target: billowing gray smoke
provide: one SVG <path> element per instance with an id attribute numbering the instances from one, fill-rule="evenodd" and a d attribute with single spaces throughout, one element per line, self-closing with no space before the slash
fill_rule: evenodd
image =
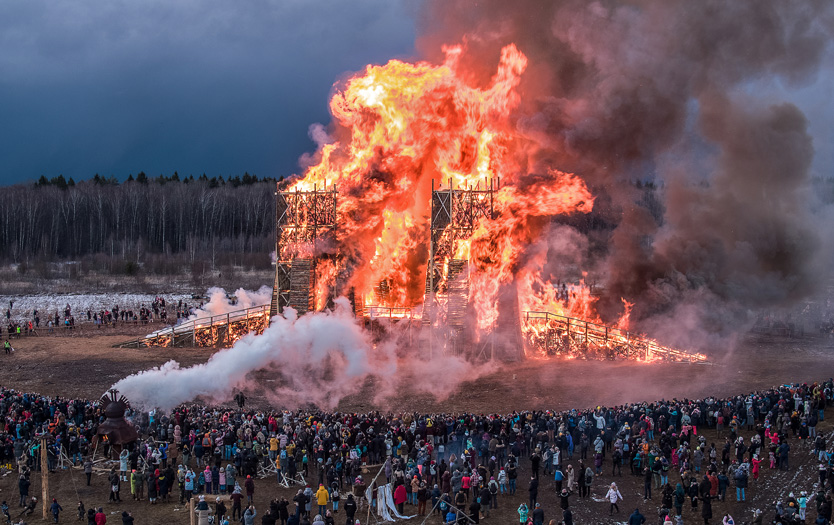
<path id="1" fill-rule="evenodd" d="M 588 268 L 604 280 L 605 296 L 600 303 L 603 315 L 613 319 L 621 309 L 620 297 L 636 302 L 632 318 L 642 328 L 670 343 L 693 346 L 693 336 L 707 326 L 716 333 L 735 326 L 755 308 L 786 306 L 812 292 L 830 255 L 823 242 L 831 225 L 825 214 L 815 215 L 809 189 L 814 146 L 805 116 L 793 103 L 757 99 L 755 85 L 763 79 L 794 88 L 814 80 L 830 55 L 834 23 L 834 2 L 824 0 L 733 2 L 543 0 L 530 2 L 436 0 L 424 18 L 419 46 L 433 60 L 442 43 L 466 42 L 464 60 L 475 80 L 485 80 L 503 45 L 514 42 L 530 61 L 520 88 L 523 100 L 516 126 L 530 141 L 531 174 L 549 167 L 577 173 L 589 183 L 597 197 L 593 219 L 572 223 L 586 238 L 575 244 Z M 565 268 L 554 250 L 551 262 L 553 277 L 565 277 Z M 668 319 L 675 321 L 677 338 L 658 332 Z M 651 193 L 636 184 L 636 180 L 657 187 Z M 550 246 L 564 246 L 565 240 L 550 238 Z M 556 227 L 552 236 L 564 236 L 564 227 Z"/>

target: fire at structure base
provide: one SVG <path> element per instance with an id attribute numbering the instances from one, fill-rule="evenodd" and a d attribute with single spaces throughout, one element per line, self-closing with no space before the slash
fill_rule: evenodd
<path id="1" fill-rule="evenodd" d="M 431 359 L 434 355 L 451 355 L 479 359 L 517 360 L 524 356 L 518 302 L 511 289 L 507 291 L 499 320 L 485 330 L 475 328 L 475 315 L 470 298 L 470 275 L 469 242 L 480 219 L 494 220 L 494 188 L 492 182 L 484 188 L 453 188 L 450 180 L 448 189 L 432 189 L 429 249 L 423 304 L 399 305 L 391 303 L 386 280 L 379 281 L 370 294 L 362 294 L 349 284 L 349 265 L 342 254 L 327 253 L 327 247 L 338 233 L 337 192 L 335 187 L 319 189 L 276 192 L 276 247 L 277 259 L 270 316 L 279 314 L 289 307 L 301 314 L 330 307 L 336 295 L 345 295 L 350 300 L 354 313 L 367 328 L 380 334 L 396 322 L 400 337 Z"/>
<path id="2" fill-rule="evenodd" d="M 570 358 L 654 360 L 705 362 L 705 356 L 672 349 L 647 338 L 623 330 L 547 312 L 520 312 L 517 291 L 512 284 L 502 286 L 498 293 L 498 318 L 487 327 L 478 328 L 471 295 L 470 275 L 478 266 L 470 257 L 470 244 L 479 220 L 495 220 L 494 199 L 499 186 L 491 181 L 484 187 L 454 188 L 451 179 L 446 189 L 432 189 L 429 249 L 423 303 L 405 306 L 388 303 L 387 284 L 384 280 L 375 286 L 370 298 L 349 286 L 348 266 L 343 255 L 330 253 L 320 247 L 329 245 L 338 232 L 338 193 L 336 188 L 276 192 L 276 267 L 270 316 L 281 314 L 288 306 L 300 315 L 332 306 L 335 295 L 345 295 L 350 300 L 354 313 L 367 329 L 378 334 L 396 332 L 401 342 L 428 359 L 445 354 L 476 360 L 497 359 L 511 362 L 529 356 L 561 356 Z"/>
<path id="3" fill-rule="evenodd" d="M 291 308 L 299 315 L 331 308 L 336 297 L 342 295 L 348 298 L 357 320 L 378 340 L 387 337 L 397 337 L 398 346 L 427 359 L 443 356 L 454 356 L 476 361 L 492 360 L 514 361 L 529 357 L 552 357 L 592 359 L 623 359 L 640 361 L 707 362 L 703 354 L 689 353 L 664 346 L 649 338 L 620 329 L 551 312 L 520 311 L 518 293 L 513 283 L 500 285 L 497 295 L 497 318 L 487 326 L 479 327 L 472 298 L 471 275 L 478 270 L 478 262 L 471 257 L 471 241 L 480 220 L 496 220 L 494 201 L 499 186 L 491 181 L 483 187 L 455 188 L 450 180 L 447 188 L 432 188 L 430 226 L 423 303 L 413 305 L 398 305 L 391 302 L 388 282 L 380 281 L 369 294 L 360 293 L 350 284 L 350 262 L 345 254 L 329 251 L 339 230 L 338 193 L 336 186 L 300 191 L 276 191 L 276 263 L 271 304 L 211 317 L 199 318 L 117 346 L 146 347 L 229 347 L 247 333 L 263 333 L 271 318 Z"/>

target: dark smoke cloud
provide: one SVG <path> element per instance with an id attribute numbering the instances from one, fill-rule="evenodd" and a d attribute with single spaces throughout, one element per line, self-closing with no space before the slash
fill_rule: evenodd
<path id="1" fill-rule="evenodd" d="M 605 280 L 605 295 L 599 303 L 603 314 L 612 319 L 621 309 L 620 296 L 636 303 L 632 317 L 641 328 L 659 331 L 672 320 L 688 346 L 711 344 L 711 339 L 692 340 L 708 325 L 713 333 L 730 333 L 757 308 L 787 306 L 813 292 L 824 271 L 821 264 L 830 254 L 823 244 L 831 225 L 829 212 L 814 214 L 810 186 L 814 146 L 805 115 L 790 102 L 757 99 L 750 85 L 764 78 L 795 88 L 816 80 L 830 50 L 834 26 L 834 3 L 819 0 L 739 2 L 575 1 L 508 2 L 501 0 L 472 2 L 439 0 L 429 4 L 417 48 L 436 61 L 441 44 L 466 42 L 464 62 L 474 82 L 486 82 L 502 46 L 514 42 L 530 61 L 520 87 L 523 103 L 516 117 L 519 131 L 529 142 L 525 161 L 529 174 L 551 167 L 583 176 L 598 196 L 596 213 L 612 224 L 602 235 L 591 227 L 582 231 L 592 243 L 571 242 L 591 258 L 585 263 Z M 646 193 L 632 182 L 649 180 L 657 186 L 655 208 L 645 205 Z M 593 246 L 601 240 L 606 249 L 595 253 Z"/>

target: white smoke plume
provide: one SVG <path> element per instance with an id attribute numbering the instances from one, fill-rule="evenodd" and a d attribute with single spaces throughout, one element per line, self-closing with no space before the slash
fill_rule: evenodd
<path id="1" fill-rule="evenodd" d="M 259 306 L 267 305 L 271 302 L 272 288 L 263 285 L 258 291 L 251 291 L 240 288 L 234 292 L 235 303 L 233 305 L 224 288 L 214 287 L 210 288 L 207 293 L 209 300 L 203 307 L 195 310 L 193 314 L 188 317 L 188 320 L 200 320 L 215 316 Z"/>
<path id="2" fill-rule="evenodd" d="M 198 400 L 208 403 L 220 403 L 229 401 L 234 391 L 256 386 L 263 377 L 255 377 L 259 372 L 272 379 L 275 386 L 267 394 L 269 401 L 278 406 L 291 407 L 310 405 L 333 409 L 344 396 L 356 393 L 372 378 L 375 383 L 374 394 L 376 402 L 397 393 L 406 382 L 410 391 L 429 393 L 441 398 L 451 393 L 461 382 L 478 377 L 493 370 L 493 365 L 474 366 L 459 358 L 449 357 L 423 362 L 417 357 L 409 359 L 397 357 L 397 346 L 391 342 L 374 343 L 353 317 L 349 301 L 343 297 L 336 300 L 334 310 L 307 314 L 299 318 L 291 308 L 274 318 L 269 328 L 260 336 L 249 334 L 238 341 L 233 347 L 216 352 L 206 363 L 182 369 L 176 361 L 169 361 L 160 367 L 134 374 L 113 385 L 137 407 L 168 410 L 182 403 Z"/>
<path id="3" fill-rule="evenodd" d="M 179 319 L 177 325 L 190 321 L 207 321 L 212 317 L 217 317 L 230 313 L 270 304 L 272 291 L 271 287 L 263 286 L 256 291 L 252 291 L 239 288 L 232 294 L 235 299 L 234 305 L 224 288 L 212 287 L 207 290 L 206 294 L 209 299 L 202 307 L 196 309 L 186 318 Z M 170 331 L 170 327 L 164 327 L 146 336 L 153 337 Z"/>

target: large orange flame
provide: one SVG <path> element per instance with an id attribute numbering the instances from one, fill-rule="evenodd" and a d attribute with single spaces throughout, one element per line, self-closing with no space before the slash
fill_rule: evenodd
<path id="1" fill-rule="evenodd" d="M 336 233 L 339 252 L 350 257 L 348 282 L 367 303 L 392 307 L 412 307 L 421 304 L 425 291 L 432 187 L 488 188 L 493 180 L 504 181 L 494 195 L 495 219 L 481 218 L 476 225 L 470 239 L 456 242 L 453 257 L 470 260 L 470 302 L 475 306 L 478 328 L 489 331 L 498 317 L 497 295 L 502 286 L 516 282 L 522 309 L 547 308 L 597 322 L 594 299 L 585 284 L 571 285 L 569 293 L 539 277 L 528 265 L 520 269 L 519 259 L 527 247 L 538 240 L 550 216 L 591 212 L 594 199 L 581 177 L 553 169 L 534 176 L 526 172 L 528 163 L 524 156 L 524 141 L 517 132 L 512 116 L 520 101 L 519 82 L 528 60 L 513 44 L 503 48 L 496 72 L 486 87 L 467 84 L 457 62 L 465 49 L 460 46 L 446 47 L 446 61 L 440 65 L 393 60 L 382 66 L 370 66 L 347 82 L 330 100 L 336 142 L 323 146 L 318 160 L 291 189 L 308 190 L 336 185 L 338 189 L 339 228 Z M 332 287 L 335 272 L 321 272 Z"/>

